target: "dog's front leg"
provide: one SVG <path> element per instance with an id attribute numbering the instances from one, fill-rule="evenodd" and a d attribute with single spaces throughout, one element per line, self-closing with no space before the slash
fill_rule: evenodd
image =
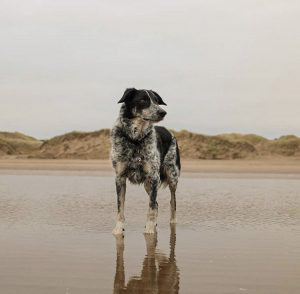
<path id="1" fill-rule="evenodd" d="M 126 177 L 117 175 L 116 178 L 116 183 L 117 201 L 117 205 L 118 209 L 117 220 L 116 225 L 113 231 L 113 234 L 118 235 L 118 234 L 122 234 L 124 230 L 124 224 L 125 220 L 124 211 L 125 195 L 126 191 Z"/>
<path id="2" fill-rule="evenodd" d="M 146 191 L 148 192 L 149 196 L 149 208 L 147 216 L 147 220 L 144 233 L 148 234 L 152 234 L 156 232 L 157 218 L 158 212 L 157 193 L 159 181 L 158 176 L 152 176 L 145 184 Z"/>

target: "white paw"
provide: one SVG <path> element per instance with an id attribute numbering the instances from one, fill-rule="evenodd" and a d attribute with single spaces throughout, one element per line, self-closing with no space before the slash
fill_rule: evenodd
<path id="1" fill-rule="evenodd" d="M 116 235 L 123 234 L 124 228 L 124 222 L 117 221 L 116 225 L 112 232 L 115 236 Z"/>
<path id="2" fill-rule="evenodd" d="M 172 218 L 170 220 L 171 225 L 172 224 L 176 224 L 177 222 L 176 217 Z"/>
<path id="3" fill-rule="evenodd" d="M 144 232 L 146 234 L 154 234 L 156 231 L 156 226 L 155 222 L 151 221 L 147 221 L 146 224 Z"/>

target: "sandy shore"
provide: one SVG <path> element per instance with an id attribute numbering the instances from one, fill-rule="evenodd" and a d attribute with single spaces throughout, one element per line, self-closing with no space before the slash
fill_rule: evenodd
<path id="1" fill-rule="evenodd" d="M 0 170 L 0 285 L 1 293 L 44 294 L 154 293 L 205 294 L 244 293 L 267 294 L 300 294 L 300 213 L 300 180 L 291 179 L 290 174 L 261 174 L 187 173 L 180 180 L 177 192 L 177 225 L 169 226 L 170 206 L 170 194 L 168 189 L 159 190 L 158 199 L 159 205 L 157 235 L 143 235 L 148 207 L 148 197 L 142 186 L 127 185 L 125 208 L 126 221 L 124 235 L 114 238 L 111 232 L 114 226 L 117 207 L 113 177 L 102 176 L 98 170 L 102 165 L 109 167 L 108 163 L 95 162 L 53 161 L 32 161 L 30 167 L 35 168 L 88 168 L 93 168 L 97 171 L 17 170 Z M 13 168 L 28 168 L 29 162 L 10 163 Z"/>
<path id="2" fill-rule="evenodd" d="M 264 159 L 262 160 L 186 160 L 182 161 L 182 171 L 189 173 L 265 173 L 296 174 L 300 173 L 300 159 Z M 53 160 L 21 159 L 0 159 L 0 170 L 29 170 L 52 171 L 71 171 L 94 172 L 99 172 L 112 173 L 111 161 L 107 160 Z"/>

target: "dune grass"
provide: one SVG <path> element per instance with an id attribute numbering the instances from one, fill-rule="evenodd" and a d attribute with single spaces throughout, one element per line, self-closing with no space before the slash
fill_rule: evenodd
<path id="1" fill-rule="evenodd" d="M 27 154 L 39 149 L 42 143 L 41 141 L 29 136 L 27 136 L 21 133 L 17 132 L 12 133 L 8 132 L 0 132 L 0 153 L 3 155 L 16 155 Z"/>

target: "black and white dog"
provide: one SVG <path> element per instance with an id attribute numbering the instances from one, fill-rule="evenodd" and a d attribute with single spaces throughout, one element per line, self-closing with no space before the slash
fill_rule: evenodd
<path id="1" fill-rule="evenodd" d="M 150 198 L 149 207 L 145 229 L 145 233 L 155 233 L 158 208 L 157 197 L 157 190 L 161 184 L 169 185 L 171 193 L 171 214 L 170 223 L 176 223 L 176 198 L 175 194 L 180 173 L 180 157 L 176 139 L 166 128 L 152 125 L 162 120 L 167 113 L 159 105 L 166 105 L 160 96 L 155 92 L 151 90 L 138 90 L 134 88 L 129 88 L 124 93 L 122 99 L 117 103 L 123 103 L 120 110 L 120 114 L 115 125 L 112 130 L 112 148 L 111 153 L 112 163 L 116 173 L 116 185 L 118 212 L 116 225 L 113 231 L 114 234 L 122 234 L 124 229 L 124 206 L 126 187 L 126 179 L 128 178 L 131 183 L 136 184 L 144 183 L 144 187 Z"/>

